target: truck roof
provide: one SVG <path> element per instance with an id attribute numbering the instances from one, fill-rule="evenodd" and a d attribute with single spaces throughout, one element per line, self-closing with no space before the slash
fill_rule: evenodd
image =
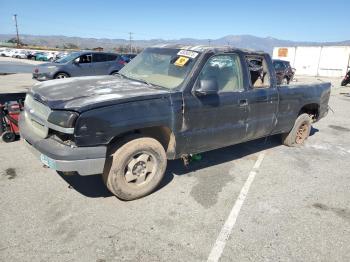
<path id="1" fill-rule="evenodd" d="M 265 54 L 267 53 L 262 51 L 248 50 L 250 49 L 237 48 L 229 46 L 215 46 L 199 45 L 195 45 L 175 44 L 158 44 L 151 47 L 156 48 L 160 48 L 181 49 L 194 51 L 201 52 L 211 52 L 216 53 L 221 52 L 225 52 L 240 51 L 248 54 L 255 55 L 260 55 Z"/>

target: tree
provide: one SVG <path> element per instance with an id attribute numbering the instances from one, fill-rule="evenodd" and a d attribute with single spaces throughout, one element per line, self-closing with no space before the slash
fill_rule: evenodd
<path id="1" fill-rule="evenodd" d="M 78 49 L 80 48 L 76 45 L 72 43 L 65 43 L 63 46 L 64 49 Z"/>
<path id="2" fill-rule="evenodd" d="M 17 44 L 17 43 L 17 39 L 18 38 L 14 37 L 10 39 L 6 42 L 9 43 Z M 19 43 L 18 44 L 21 45 L 26 45 L 21 41 L 19 39 Z"/>

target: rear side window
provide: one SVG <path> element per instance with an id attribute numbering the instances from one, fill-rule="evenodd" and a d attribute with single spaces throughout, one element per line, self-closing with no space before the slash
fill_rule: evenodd
<path id="1" fill-rule="evenodd" d="M 270 75 L 268 66 L 264 56 L 256 55 L 251 55 L 247 56 L 246 55 L 246 60 L 250 75 L 251 85 L 254 88 L 269 88 L 270 86 Z"/>
<path id="2" fill-rule="evenodd" d="M 274 67 L 276 70 L 280 70 L 285 69 L 285 67 L 284 63 L 277 61 L 275 62 L 273 62 Z"/>
<path id="3" fill-rule="evenodd" d="M 106 54 L 93 54 L 93 62 L 104 62 L 108 61 L 108 55 Z"/>
<path id="4" fill-rule="evenodd" d="M 240 60 L 237 54 L 229 54 L 227 55 L 216 55 L 210 58 L 205 65 L 202 70 L 199 76 L 199 81 L 201 80 L 212 79 L 216 80 L 218 85 L 219 93 L 228 92 L 235 92 L 244 90 L 242 78 L 242 74 Z"/>

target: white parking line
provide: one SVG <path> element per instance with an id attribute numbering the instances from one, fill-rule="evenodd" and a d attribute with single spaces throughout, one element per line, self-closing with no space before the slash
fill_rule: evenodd
<path id="1" fill-rule="evenodd" d="M 207 260 L 209 262 L 215 262 L 219 261 L 228 239 L 236 222 L 238 215 L 248 193 L 250 187 L 264 158 L 265 156 L 265 151 L 263 151 L 259 154 L 258 158 L 249 174 L 249 175 L 242 189 L 225 223 L 222 228 L 220 233 L 211 251 Z"/>

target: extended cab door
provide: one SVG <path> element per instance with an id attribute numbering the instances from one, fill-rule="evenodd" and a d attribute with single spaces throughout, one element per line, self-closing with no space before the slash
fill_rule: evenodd
<path id="1" fill-rule="evenodd" d="M 270 59 L 264 55 L 246 55 L 246 61 L 249 77 L 250 75 L 250 87 L 245 93 L 248 106 L 248 111 L 246 141 L 270 135 L 274 128 L 277 122 L 277 117 L 279 98 L 278 90 L 275 85 L 273 75 L 273 67 Z"/>
<path id="2" fill-rule="evenodd" d="M 182 127 L 182 131 L 180 134 L 183 145 L 180 146 L 184 152 L 189 153 L 201 152 L 226 146 L 240 142 L 245 137 L 245 122 L 247 118 L 247 111 L 243 80 L 241 59 L 238 54 L 233 53 L 231 54 L 220 54 L 212 56 L 203 67 L 192 89 L 192 92 L 184 93 L 184 117 Z M 218 92 L 214 94 L 200 95 L 195 92 L 207 81 L 215 82 L 218 88 Z"/>

